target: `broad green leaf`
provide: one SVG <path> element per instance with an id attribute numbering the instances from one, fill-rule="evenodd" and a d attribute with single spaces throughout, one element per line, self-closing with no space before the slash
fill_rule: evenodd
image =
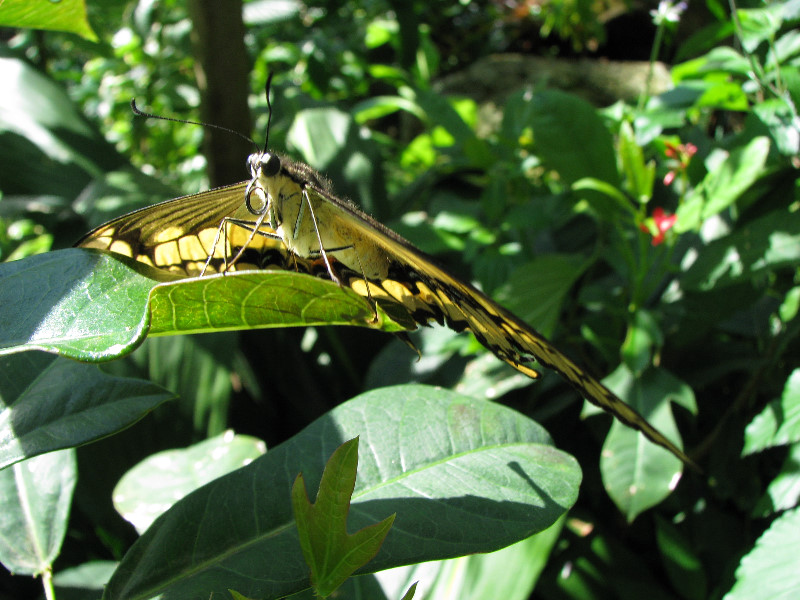
<path id="1" fill-rule="evenodd" d="M 3 99 L 0 114 L 0 174 L 4 193 L 51 195 L 71 201 L 81 194 L 93 177 L 102 177 L 104 173 L 122 168 L 126 161 L 86 119 L 67 94 L 63 86 L 51 80 L 27 61 L 0 56 L 0 79 L 3 83 Z"/>
<path id="2" fill-rule="evenodd" d="M 74 450 L 70 449 L 35 457 L 0 471 L 0 502 L 3 508 L 0 512 L 0 562 L 12 573 L 20 575 L 37 575 L 50 568 L 60 551 L 66 530 L 74 487 L 77 479 L 77 470 Z"/>
<path id="3" fill-rule="evenodd" d="M 776 149 L 783 155 L 787 157 L 794 157 L 800 152 L 800 116 L 795 115 L 795 108 L 788 98 L 776 98 L 763 101 L 753 107 L 752 112 L 748 117 L 757 120 L 769 135 Z M 796 68 L 789 77 L 797 79 L 798 99 L 800 99 L 800 73 Z"/>
<path id="4" fill-rule="evenodd" d="M 743 557 L 736 571 L 736 582 L 731 590 L 724 596 L 723 600 L 751 600 L 755 598 L 768 598 L 772 600 L 795 600 L 800 594 L 800 556 L 797 551 L 797 536 L 800 529 L 800 508 L 795 508 L 775 519 L 769 528 L 757 541 L 752 551 Z"/>
<path id="5" fill-rule="evenodd" d="M 470 555 L 444 561 L 423 563 L 379 572 L 375 576 L 380 583 L 386 598 L 396 598 L 413 582 L 418 581 L 422 597 L 439 600 L 483 600 L 489 598 L 501 598 L 505 600 L 527 600 L 531 595 L 537 580 L 544 569 L 563 528 L 564 518 L 548 529 L 517 543 L 492 553 Z"/>
<path id="6" fill-rule="evenodd" d="M 105 591 L 104 599 L 145 598 L 160 594 L 191 600 L 206 600 L 211 592 L 223 595 L 229 587 L 249 597 L 277 598 L 309 587 L 308 568 L 303 559 L 291 510 L 290 491 L 295 475 L 301 471 L 309 488 L 319 487 L 324 458 L 345 440 L 359 435 L 362 449 L 348 526 L 355 531 L 397 512 L 396 522 L 378 554 L 365 568 L 373 572 L 396 566 L 496 550 L 523 539 L 552 525 L 576 499 L 581 474 L 575 460 L 552 447 L 549 437 L 536 423 L 505 407 L 431 387 L 407 385 L 371 391 L 337 407 L 294 437 L 245 467 L 212 482 L 184 498 L 153 523 L 124 558 Z M 225 518 L 207 508 L 224 507 Z"/>
<path id="7" fill-rule="evenodd" d="M 325 466 L 315 501 L 311 503 L 302 473 L 298 475 L 292 487 L 292 505 L 301 548 L 305 559 L 310 568 L 312 585 L 317 595 L 324 598 L 331 595 L 341 584 L 376 555 L 390 530 L 397 514 L 393 514 L 380 521 L 350 534 L 347 533 L 347 523 L 352 493 L 355 485 L 358 461 L 358 437 L 346 442 L 336 449 Z"/>
<path id="8" fill-rule="evenodd" d="M 792 267 L 800 263 L 800 211 L 778 210 L 769 213 L 751 222 L 741 224 L 730 234 L 712 241 L 702 249 L 696 260 L 682 275 L 680 281 L 683 290 L 699 290 L 708 291 L 725 287 L 738 282 L 750 281 L 760 273 L 769 272 L 782 267 Z"/>
<path id="9" fill-rule="evenodd" d="M 789 445 L 789 450 L 778 473 L 769 484 L 766 491 L 753 509 L 752 515 L 757 518 L 769 517 L 776 513 L 796 507 L 800 502 L 800 470 L 798 466 L 800 462 L 800 442 Z"/>
<path id="10" fill-rule="evenodd" d="M 378 320 L 367 299 L 332 282 L 300 273 L 276 271 L 246 272 L 174 281 L 176 276 L 119 256 L 92 250 L 67 249 L 0 265 L 0 304 L 4 307 L 6 319 L 0 331 L 0 355 L 39 349 L 78 359 L 98 361 L 123 356 L 141 344 L 145 336 L 257 328 L 314 325 L 357 325 L 391 331 L 402 331 L 417 327 L 405 310 L 397 310 L 397 305 L 378 305 Z M 97 310 L 98 302 L 102 302 L 103 310 Z"/>
<path id="11" fill-rule="evenodd" d="M 747 427 L 745 431 L 745 441 L 742 455 L 748 455 L 771 447 L 800 442 L 800 369 L 795 369 L 786 382 L 781 398 L 770 403 Z"/>
<path id="12" fill-rule="evenodd" d="M 766 137 L 756 137 L 743 147 L 736 148 L 729 155 L 718 161 L 695 190 L 677 210 L 678 219 L 674 230 L 679 233 L 698 228 L 705 219 L 717 214 L 732 205 L 758 178 L 763 176 L 765 163 L 769 154 L 770 140 Z"/>
<path id="13" fill-rule="evenodd" d="M 96 367 L 40 353 L 27 353 L 0 358 L 0 449 L 0 468 L 28 458 L 55 450 L 78 446 L 107 436 L 133 424 L 161 403 L 172 398 L 172 394 L 149 382 L 106 375 Z"/>
<path id="14" fill-rule="evenodd" d="M 558 91 L 545 91 L 531 96 L 520 94 L 510 98 L 504 113 L 503 132 L 510 137 L 514 137 L 527 126 L 533 129 L 535 152 L 546 166 L 555 170 L 567 185 L 583 178 L 591 177 L 616 186 L 620 183 L 611 136 L 594 108 L 587 102 L 573 95 Z"/>
<path id="15" fill-rule="evenodd" d="M 59 0 L 55 3 L 51 0 L 4 0 L 0 5 L 0 26 L 63 31 L 77 34 L 91 41 L 99 41 L 87 19 L 85 0 Z"/>
<path id="16" fill-rule="evenodd" d="M 100 360 L 117 357 L 129 352 L 140 343 L 146 335 L 149 317 L 145 309 L 150 289 L 157 283 L 152 277 L 165 278 L 163 274 L 133 261 L 122 261 L 100 252 L 75 249 L 68 249 L 34 256 L 16 262 L 0 264 L 0 304 L 3 308 L 4 319 L 0 331 L 0 355 L 32 350 L 43 350 L 82 360 Z"/>
<path id="17" fill-rule="evenodd" d="M 775 35 L 779 30 L 783 22 L 782 15 L 784 8 L 782 3 L 777 3 L 763 8 L 745 9 L 737 9 L 737 15 L 740 23 L 741 33 L 739 40 L 745 50 L 749 53 L 754 53 L 762 41 L 773 40 Z"/>
<path id="18" fill-rule="evenodd" d="M 575 282 L 591 264 L 582 255 L 548 254 L 534 259 L 516 268 L 496 296 L 500 303 L 546 336 L 551 335 L 557 325 L 563 306 L 565 298 Z"/>
<path id="19" fill-rule="evenodd" d="M 95 560 L 70 568 L 59 570 L 54 574 L 53 581 L 56 592 L 56 598 L 61 599 L 74 598 L 69 594 L 83 593 L 85 598 L 100 598 L 104 586 L 118 564 L 113 561 L 105 561 Z"/>
<path id="20" fill-rule="evenodd" d="M 319 107 L 298 111 L 287 134 L 287 145 L 300 153 L 306 162 L 336 183 L 335 189 L 339 196 L 356 198 L 362 209 L 380 218 L 381 195 L 385 193 L 380 168 L 377 149 L 372 141 L 360 135 L 354 119 L 347 113 L 332 107 Z"/>
<path id="21" fill-rule="evenodd" d="M 735 74 L 741 77 L 747 77 L 752 67 L 747 57 L 728 46 L 720 46 L 713 49 L 703 56 L 682 63 L 673 67 L 671 71 L 671 75 L 676 84 L 688 80 L 701 78 L 720 73 L 724 74 L 725 79 Z"/>
<path id="22" fill-rule="evenodd" d="M 114 505 L 118 512 L 142 534 L 156 518 L 168 510 L 175 502 L 206 483 L 246 465 L 265 453 L 266 448 L 263 442 L 250 436 L 236 435 L 230 430 L 223 434 L 203 441 L 185 449 L 166 450 L 149 456 L 127 472 L 115 486 L 113 494 Z"/>
<path id="23" fill-rule="evenodd" d="M 264 271 L 215 275 L 156 286 L 151 295 L 151 320 L 150 335 L 159 335 L 273 327 L 324 325 L 355 325 L 402 330 L 387 319 L 374 320 L 375 313 L 365 298 L 330 281 L 299 273 L 278 271 Z"/>
<path id="24" fill-rule="evenodd" d="M 680 479 L 683 464 L 678 459 L 662 448 L 651 443 L 641 434 L 615 420 L 603 445 L 600 467 L 605 489 L 629 522 L 633 521 L 637 515 L 660 502 L 672 492 Z M 650 368 L 637 377 L 621 364 L 616 371 L 604 379 L 603 383 L 638 411 L 651 424 L 680 446 L 680 436 L 669 404 L 674 401 L 684 406 L 694 413 L 697 409 L 691 388 L 662 369 Z"/>

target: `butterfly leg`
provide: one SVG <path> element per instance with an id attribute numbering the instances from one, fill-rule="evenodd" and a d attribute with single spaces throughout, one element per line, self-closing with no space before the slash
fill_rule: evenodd
<path id="1" fill-rule="evenodd" d="M 312 203 L 304 186 L 302 192 L 302 193 L 310 212 L 315 231 L 319 245 L 321 255 L 324 261 L 332 280 L 340 286 L 342 286 L 342 282 L 335 273 L 328 257 L 328 253 L 324 247 L 321 237 L 318 222 L 314 213 Z M 298 222 L 301 217 L 302 211 L 298 215 Z"/>
<path id="2" fill-rule="evenodd" d="M 221 236 L 225 236 L 225 245 L 227 248 L 227 229 L 226 225 L 230 224 L 238 226 L 250 232 L 249 236 L 236 255 L 229 263 L 228 260 L 227 251 L 223 257 L 225 262 L 223 272 L 226 272 L 237 263 L 257 234 L 258 235 L 279 240 L 281 239 L 279 235 L 262 231 L 260 227 L 264 219 L 263 215 L 255 221 L 249 221 L 228 217 L 224 217 L 221 221 L 206 262 L 199 276 L 203 276 L 209 265 L 213 257 Z"/>

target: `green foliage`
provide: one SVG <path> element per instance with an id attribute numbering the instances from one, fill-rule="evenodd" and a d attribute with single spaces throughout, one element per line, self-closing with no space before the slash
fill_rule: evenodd
<path id="1" fill-rule="evenodd" d="M 709 2 L 713 22 L 679 48 L 673 89 L 629 107 L 621 103 L 599 110 L 565 91 L 511 90 L 493 129 L 476 99 L 447 97 L 435 91 L 438 75 L 470 64 L 486 52 L 512 47 L 518 19 L 498 19 L 498 3 L 466 2 L 344 2 L 245 3 L 255 140 L 262 140 L 266 123 L 265 74 L 275 72 L 270 145 L 323 170 L 337 189 L 528 321 L 614 389 L 669 435 L 680 437 L 705 474 L 682 474 L 680 465 L 616 422 L 610 427 L 588 406 L 580 424 L 575 394 L 553 376 L 535 385 L 494 360 L 470 336 L 433 328 L 412 334 L 421 356 L 364 328 L 321 326 L 372 320 L 369 304 L 332 284 L 291 273 L 261 273 L 184 282 L 94 252 L 60 250 L 111 216 L 205 187 L 200 127 L 130 117 L 130 98 L 155 113 L 197 119 L 200 96 L 194 77 L 190 24 L 182 2 L 89 3 L 96 44 L 69 34 L 19 32 L 0 51 L 0 209 L 2 397 L 4 482 L 3 565 L 17 573 L 42 573 L 46 589 L 89 588 L 93 597 L 227 597 L 228 588 L 253 599 L 311 590 L 289 501 L 292 481 L 301 470 L 311 490 L 320 483 L 324 460 L 345 440 L 359 435 L 363 449 L 348 518 L 353 531 L 397 513 L 396 522 L 373 561 L 338 590 L 342 597 L 399 598 L 418 580 L 418 597 L 527 597 L 588 599 L 602 597 L 793 597 L 800 588 L 795 542 L 798 499 L 797 375 L 800 238 L 798 178 L 800 81 L 797 19 L 782 2 L 726 13 L 722 4 Z M 542 17 L 555 30 L 596 38 L 583 10 L 576 25 L 564 1 Z M 68 536 L 51 585 L 50 571 L 67 529 L 73 472 L 71 448 L 78 447 L 80 477 Z M 143 339 L 148 334 L 277 326 L 266 332 Z M 143 532 L 136 542 L 110 506 L 111 488 L 130 469 L 114 502 Z M 102 369 L 28 350 L 45 350 L 81 359 L 110 360 Z M 252 437 L 217 437 L 229 428 L 267 441 L 272 449 L 264 456 Z M 457 389 L 469 398 L 427 386 L 391 386 L 412 381 Z M 403 326 L 385 319 L 376 328 L 397 331 Z M 316 325 L 295 336 L 286 325 Z M 546 424 L 561 451 L 531 418 Z M 85 555 L 121 561 L 83 563 Z"/>
<path id="2" fill-rule="evenodd" d="M 292 505 L 303 555 L 311 571 L 311 583 L 315 594 L 323 598 L 328 597 L 355 572 L 371 560 L 378 552 L 393 524 L 396 514 L 391 515 L 382 521 L 366 527 L 352 534 L 347 534 L 347 519 L 350 508 L 350 499 L 355 485 L 358 459 L 358 437 L 346 442 L 334 451 L 323 472 L 316 499 L 313 503 L 309 500 L 302 472 L 298 475 L 292 487 Z"/>
<path id="3" fill-rule="evenodd" d="M 433 388 L 411 385 L 374 390 L 344 403 L 249 465 L 223 476 L 189 494 L 158 518 L 132 547 L 109 582 L 104 597 L 146 597 L 165 592 L 192 599 L 210 591 L 222 594 L 228 586 L 249 597 L 277 598 L 309 587 L 309 575 L 292 515 L 291 488 L 298 472 L 312 489 L 320 485 L 324 465 L 316 457 L 329 455 L 346 439 L 359 432 L 363 449 L 348 519 L 351 527 L 357 530 L 397 512 L 396 525 L 367 569 L 368 573 L 403 564 L 495 550 L 551 526 L 575 500 L 581 475 L 575 460 L 552 447 L 549 437 L 535 422 L 508 408 Z M 208 507 L 225 507 L 223 519 Z M 187 523 L 199 523 L 203 533 L 187 527 Z M 231 576 L 214 577 L 219 570 Z M 390 463 L 387 457 L 403 457 Z"/>

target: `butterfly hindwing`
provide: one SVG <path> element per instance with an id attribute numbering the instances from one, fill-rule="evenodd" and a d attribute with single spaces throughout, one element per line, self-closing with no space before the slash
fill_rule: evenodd
<path id="1" fill-rule="evenodd" d="M 288 165 L 287 174 L 305 188 L 305 200 L 314 205 L 319 226 L 336 232 L 329 246 L 340 246 L 342 239 L 351 241 L 349 251 L 356 261 L 341 258 L 342 253 L 330 252 L 335 258 L 343 262 L 356 273 L 361 272 L 365 276 L 350 278 L 349 285 L 363 295 L 378 296 L 374 288 L 379 288 L 406 307 L 418 323 L 424 324 L 433 319 L 457 331 L 469 329 L 481 343 L 502 360 L 529 377 L 535 378 L 539 374 L 526 363 L 535 360 L 559 373 L 588 400 L 613 415 L 625 424 L 640 431 L 653 442 L 669 450 L 686 462 L 691 463 L 686 455 L 638 413 L 592 376 L 578 366 L 531 327 L 469 284 L 451 275 L 432 259 L 408 242 L 349 203 L 338 198 L 326 188 L 319 188 L 295 175 Z M 375 274 L 381 275 L 370 287 L 358 281 L 372 280 Z"/>

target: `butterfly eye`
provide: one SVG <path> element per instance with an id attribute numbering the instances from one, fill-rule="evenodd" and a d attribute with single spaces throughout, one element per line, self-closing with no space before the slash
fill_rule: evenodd
<path id="1" fill-rule="evenodd" d="M 281 166 L 281 162 L 279 157 L 270 153 L 265 153 L 261 158 L 261 174 L 266 177 L 273 177 L 279 173 Z"/>

